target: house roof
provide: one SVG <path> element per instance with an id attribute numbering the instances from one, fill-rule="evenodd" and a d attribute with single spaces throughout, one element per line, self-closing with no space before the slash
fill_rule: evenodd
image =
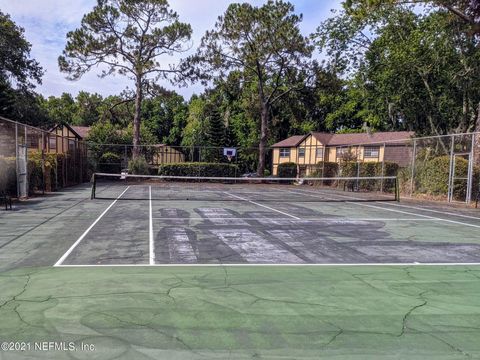
<path id="1" fill-rule="evenodd" d="M 272 145 L 272 147 L 293 147 L 298 145 L 307 135 L 295 135 L 288 138 L 277 143 Z"/>
<path id="2" fill-rule="evenodd" d="M 86 138 L 87 137 L 90 130 L 90 127 L 86 126 L 70 126 L 71 130 L 72 130 L 82 139 Z"/>
<path id="3" fill-rule="evenodd" d="M 311 135 L 324 145 L 329 146 L 356 145 L 369 144 L 378 144 L 388 142 L 399 141 L 397 142 L 405 141 L 414 136 L 414 132 L 404 131 L 400 131 L 396 132 L 387 132 L 365 133 L 357 133 L 335 134 L 320 132 L 312 132 Z M 305 139 L 308 135 L 296 135 L 290 137 L 275 144 L 271 147 L 295 147 Z"/>
<path id="4" fill-rule="evenodd" d="M 377 144 L 387 142 L 407 140 L 414 136 L 414 132 L 402 131 L 396 132 L 386 132 L 364 133 L 329 134 L 312 132 L 312 135 L 319 141 L 326 145 L 333 146 L 348 145 Z"/>

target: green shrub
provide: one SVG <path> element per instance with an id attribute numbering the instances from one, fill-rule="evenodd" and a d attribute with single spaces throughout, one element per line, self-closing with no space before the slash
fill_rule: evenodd
<path id="1" fill-rule="evenodd" d="M 297 164 L 296 164 L 292 162 L 285 162 L 287 163 L 282 163 L 278 165 L 278 177 L 283 178 L 296 178 L 297 176 Z"/>
<path id="2" fill-rule="evenodd" d="M 146 160 L 143 156 L 140 156 L 135 159 L 130 160 L 128 163 L 128 170 L 130 174 L 143 175 L 149 175 L 150 173 L 149 165 Z"/>
<path id="3" fill-rule="evenodd" d="M 56 191 L 56 178 L 57 158 L 57 154 L 43 154 L 39 151 L 35 152 L 29 152 L 28 157 L 28 176 L 29 194 L 31 195 L 44 189 L 44 190 L 48 192 Z M 43 168 L 41 167 L 43 162 Z"/>
<path id="4" fill-rule="evenodd" d="M 431 195 L 442 195 L 446 196 L 448 193 L 448 183 L 450 168 L 450 156 L 440 156 L 426 161 L 421 168 L 417 168 L 417 187 L 416 192 Z M 468 173 L 468 160 L 457 157 L 455 161 L 455 177 L 466 178 Z M 467 181 L 463 179 L 454 182 L 453 191 L 454 198 L 464 200 L 466 195 L 467 185 Z M 474 172 L 474 178 L 478 178 L 478 169 L 476 168 Z"/>
<path id="5" fill-rule="evenodd" d="M 12 196 L 16 195 L 17 191 L 16 184 L 16 163 L 15 158 L 4 157 L 0 157 L 0 193 L 5 193 Z"/>
<path id="6" fill-rule="evenodd" d="M 399 165 L 392 162 L 342 162 L 339 165 L 340 176 L 345 177 L 369 177 L 392 176 L 397 176 L 399 169 Z M 395 181 L 369 180 L 360 181 L 362 190 L 371 191 L 380 191 L 383 185 L 383 191 L 390 192 L 395 190 Z M 358 181 L 346 181 L 346 186 L 351 187 L 358 186 Z"/>
<path id="7" fill-rule="evenodd" d="M 158 174 L 166 176 L 191 176 L 214 177 L 236 177 L 239 173 L 237 165 L 226 163 L 191 163 L 180 163 L 164 164 L 159 166 Z"/>
<path id="8" fill-rule="evenodd" d="M 119 155 L 115 153 L 111 152 L 105 152 L 100 156 L 98 164 L 98 171 L 104 173 L 113 173 L 117 174 L 121 172 L 121 159 Z"/>

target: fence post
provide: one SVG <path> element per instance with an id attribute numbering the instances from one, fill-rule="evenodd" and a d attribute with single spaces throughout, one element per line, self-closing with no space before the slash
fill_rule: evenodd
<path id="1" fill-rule="evenodd" d="M 15 122 L 15 150 L 16 174 L 17 194 L 17 198 L 20 198 L 20 186 L 19 165 L 19 161 L 18 156 L 19 158 L 18 145 L 18 124 L 19 123 Z"/>
<path id="2" fill-rule="evenodd" d="M 410 197 L 412 197 L 413 196 L 414 188 L 415 167 L 416 163 L 416 139 L 414 139 L 413 144 L 413 152 L 411 166 L 411 171 L 410 190 Z"/>
<path id="3" fill-rule="evenodd" d="M 453 200 L 453 181 L 455 169 L 454 156 L 454 149 L 455 135 L 451 136 L 450 157 L 450 161 L 448 185 L 447 197 L 447 201 L 450 202 Z"/>
<path id="4" fill-rule="evenodd" d="M 475 134 L 474 132 L 471 136 L 471 146 L 469 160 L 468 164 L 467 183 L 466 202 L 468 205 L 471 201 L 472 192 L 473 178 L 473 172 L 474 154 L 475 138 Z"/>

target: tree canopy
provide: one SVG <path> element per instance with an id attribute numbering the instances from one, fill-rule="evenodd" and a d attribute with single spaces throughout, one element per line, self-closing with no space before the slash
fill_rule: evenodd
<path id="1" fill-rule="evenodd" d="M 257 92 L 257 108 L 260 113 L 259 154 L 258 174 L 263 175 L 265 167 L 265 154 L 268 138 L 268 131 L 271 109 L 272 105 L 293 90 L 301 88 L 305 79 L 303 72 L 308 66 L 306 61 L 311 55 L 313 48 L 310 44 L 308 38 L 302 35 L 299 28 L 302 16 L 294 13 L 294 6 L 290 3 L 279 0 L 274 1 L 270 0 L 260 8 L 247 3 L 237 4 L 231 4 L 223 15 L 219 17 L 213 30 L 207 31 L 202 40 L 196 55 L 191 58 L 189 64 L 197 65 L 197 73 L 201 79 L 211 79 L 215 77 L 225 79 L 230 72 L 237 70 L 243 73 L 244 81 L 255 84 Z"/>
<path id="2" fill-rule="evenodd" d="M 145 89 L 157 81 L 180 71 L 172 65 L 166 67 L 162 61 L 162 56 L 185 51 L 191 36 L 192 30 L 189 24 L 181 23 L 177 13 L 170 9 L 167 0 L 98 0 L 97 4 L 92 11 L 83 17 L 81 27 L 67 34 L 67 42 L 63 55 L 59 57 L 59 64 L 61 71 L 68 73 L 70 79 L 77 79 L 97 65 L 103 65 L 102 78 L 115 72 L 124 75 L 135 82 L 135 110 L 133 120 L 133 136 L 134 156 L 138 155 L 140 140 L 141 108 Z"/>

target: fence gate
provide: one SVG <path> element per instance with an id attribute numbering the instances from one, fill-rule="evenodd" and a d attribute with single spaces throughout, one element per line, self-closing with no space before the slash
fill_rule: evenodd
<path id="1" fill-rule="evenodd" d="M 17 194 L 19 198 L 23 198 L 28 196 L 28 183 L 27 160 L 27 145 L 17 145 Z"/>
<path id="2" fill-rule="evenodd" d="M 459 201 L 469 203 L 471 199 L 472 181 L 472 158 L 470 153 L 453 153 L 451 157 L 450 166 L 448 189 L 448 202 Z M 458 159 L 464 159 L 468 161 L 468 166 L 467 173 L 465 173 L 464 169 L 459 169 L 459 163 Z"/>

